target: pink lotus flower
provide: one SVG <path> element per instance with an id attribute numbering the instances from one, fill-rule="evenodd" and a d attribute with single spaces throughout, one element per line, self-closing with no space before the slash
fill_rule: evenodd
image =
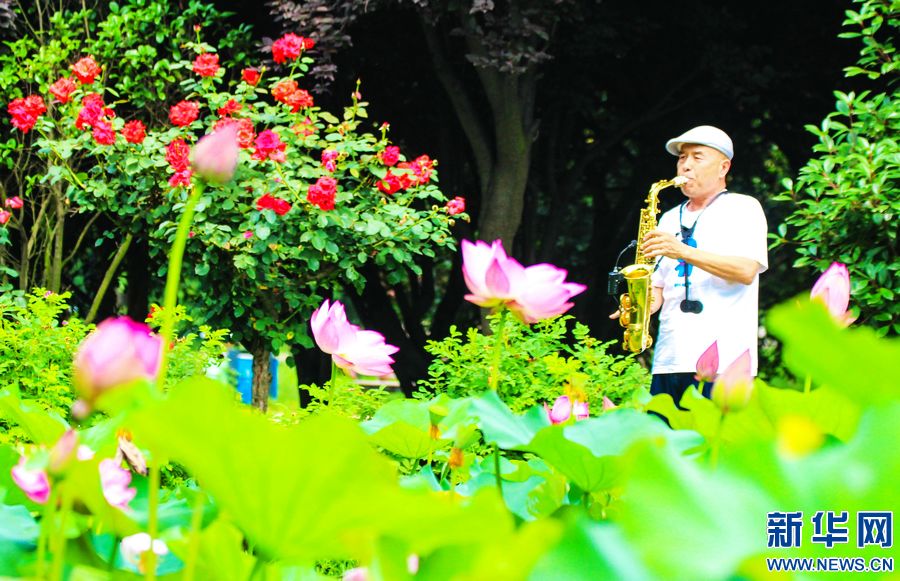
<path id="1" fill-rule="evenodd" d="M 506 306 L 523 321 L 529 324 L 564 313 L 574 305 L 568 299 L 586 290 L 584 285 L 565 282 L 566 271 L 548 264 L 538 264 L 525 268 L 517 261 L 507 256 L 499 239 L 489 246 L 480 240 L 474 244 L 464 239 L 462 243 L 464 279 L 471 293 L 466 295 L 465 299 L 483 307 L 493 307 Z"/>
<path id="2" fill-rule="evenodd" d="M 851 314 L 847 312 L 849 304 L 851 285 L 847 266 L 841 263 L 833 262 L 827 270 L 821 275 L 812 288 L 810 295 L 811 299 L 820 301 L 824 303 L 833 317 L 842 325 L 847 326 L 854 320 Z"/>
<path id="3" fill-rule="evenodd" d="M 40 469 L 27 468 L 27 459 L 22 455 L 17 465 L 11 469 L 11 475 L 13 480 L 26 495 L 31 500 L 39 504 L 45 504 L 49 498 L 50 490 L 50 485 L 46 470 Z"/>
<path id="4" fill-rule="evenodd" d="M 549 408 L 545 402 L 544 406 L 545 410 L 551 423 L 555 425 L 568 422 L 574 414 L 575 420 L 581 420 L 589 417 L 589 411 L 587 402 L 575 401 L 574 404 L 570 398 L 564 395 L 557 398 L 552 408 Z"/>
<path id="5" fill-rule="evenodd" d="M 238 128 L 236 124 L 229 124 L 200 139 L 193 149 L 192 165 L 196 173 L 211 182 L 222 184 L 227 183 L 233 177 L 238 160 L 239 148 L 237 140 Z"/>
<path id="6" fill-rule="evenodd" d="M 120 467 L 115 460 L 107 458 L 100 462 L 99 467 L 101 484 L 104 496 L 109 504 L 122 510 L 127 509 L 130 502 L 136 494 L 136 489 L 129 487 L 132 477 L 130 472 Z"/>
<path id="7" fill-rule="evenodd" d="M 717 341 L 714 341 L 701 355 L 698 360 L 696 366 L 696 372 L 695 379 L 704 382 L 713 382 L 718 372 L 719 360 Z"/>
<path id="8" fill-rule="evenodd" d="M 162 338 L 151 333 L 150 328 L 127 317 L 105 319 L 82 343 L 75 356 L 74 367 L 74 383 L 80 399 L 72 409 L 80 414 L 88 413 L 99 396 L 107 390 L 140 379 L 155 380 L 159 370 L 163 346 Z"/>
<path id="9" fill-rule="evenodd" d="M 358 326 L 350 324 L 347 319 L 344 306 L 337 300 L 331 305 L 327 299 L 311 316 L 311 325 L 315 341 L 322 351 L 331 355 L 336 365 L 351 372 L 366 375 L 384 376 L 392 373 L 391 364 L 395 361 L 389 356 L 398 351 L 397 347 L 385 343 L 384 337 L 375 331 L 361 330 Z"/>
<path id="10" fill-rule="evenodd" d="M 746 350 L 719 375 L 712 388 L 711 399 L 724 413 L 742 410 L 749 402 L 753 389 L 753 378 L 751 370 L 751 356 L 749 350 Z"/>

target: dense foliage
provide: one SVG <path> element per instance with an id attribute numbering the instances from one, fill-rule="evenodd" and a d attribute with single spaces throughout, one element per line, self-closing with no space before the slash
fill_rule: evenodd
<path id="1" fill-rule="evenodd" d="M 504 357 L 501 363 L 501 373 L 504 379 L 498 390 L 513 411 L 522 412 L 542 402 L 551 401 L 565 392 L 577 395 L 578 400 L 588 402 L 592 409 L 600 409 L 604 396 L 617 404 L 627 404 L 649 383 L 649 374 L 631 357 L 618 354 L 618 342 L 603 343 L 589 335 L 589 328 L 579 323 L 574 324 L 569 338 L 568 328 L 572 323 L 572 317 L 565 316 L 545 321 L 529 326 L 516 319 L 494 315 L 489 318 L 493 335 L 484 335 L 478 328 L 470 328 L 464 334 L 454 327 L 446 339 L 429 341 L 426 349 L 433 358 L 429 371 L 429 378 L 419 383 L 422 397 L 429 398 L 437 394 L 446 394 L 452 397 L 466 397 L 488 390 L 488 378 L 493 350 L 494 337 L 500 324 L 504 325 Z"/>
<path id="2" fill-rule="evenodd" d="M 900 267 L 897 220 L 900 213 L 900 144 L 900 101 L 896 93 L 900 60 L 894 44 L 900 29 L 899 4 L 896 0 L 858 1 L 859 10 L 848 12 L 845 25 L 854 29 L 841 35 L 846 38 L 859 38 L 863 45 L 858 65 L 845 69 L 848 76 L 864 75 L 880 84 L 880 88 L 856 93 L 836 92 L 836 109 L 818 126 L 807 126 L 820 142 L 813 147 L 816 154 L 800 171 L 797 179 L 784 182 L 788 190 L 775 199 L 792 205 L 793 211 L 778 228 L 776 244 L 791 246 L 798 254 L 793 266 L 821 269 L 835 260 L 848 264 L 854 281 L 853 297 L 860 312 L 860 322 L 870 325 L 884 334 L 900 334 L 900 308 L 896 299 L 900 294 Z"/>

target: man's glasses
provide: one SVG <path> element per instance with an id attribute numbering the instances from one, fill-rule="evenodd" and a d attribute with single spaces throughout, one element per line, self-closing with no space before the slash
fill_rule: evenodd
<path id="1" fill-rule="evenodd" d="M 680 304 L 680 308 L 683 312 L 688 313 L 699 314 L 703 309 L 703 303 L 697 300 L 690 300 L 689 295 L 689 274 L 693 267 L 682 260 L 683 267 L 685 290 L 685 299 Z M 696 248 L 696 245 L 692 237 L 694 228 L 688 228 L 681 224 L 681 234 L 682 242 Z"/>

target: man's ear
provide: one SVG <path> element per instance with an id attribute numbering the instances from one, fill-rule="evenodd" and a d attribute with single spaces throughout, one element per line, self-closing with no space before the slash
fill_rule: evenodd
<path id="1" fill-rule="evenodd" d="M 720 178 L 724 178 L 728 173 L 730 169 L 731 165 L 731 161 L 727 159 L 723 159 L 721 162 L 719 176 Z"/>

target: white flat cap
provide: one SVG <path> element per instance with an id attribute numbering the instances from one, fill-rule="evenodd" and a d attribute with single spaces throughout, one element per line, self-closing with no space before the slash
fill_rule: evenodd
<path id="1" fill-rule="evenodd" d="M 734 151 L 731 138 L 722 130 L 712 126 L 706 125 L 702 125 L 691 129 L 679 136 L 668 141 L 665 146 L 667 151 L 673 155 L 678 156 L 681 152 L 681 147 L 685 144 L 695 144 L 707 146 L 722 152 L 730 161 L 733 157 Z"/>

